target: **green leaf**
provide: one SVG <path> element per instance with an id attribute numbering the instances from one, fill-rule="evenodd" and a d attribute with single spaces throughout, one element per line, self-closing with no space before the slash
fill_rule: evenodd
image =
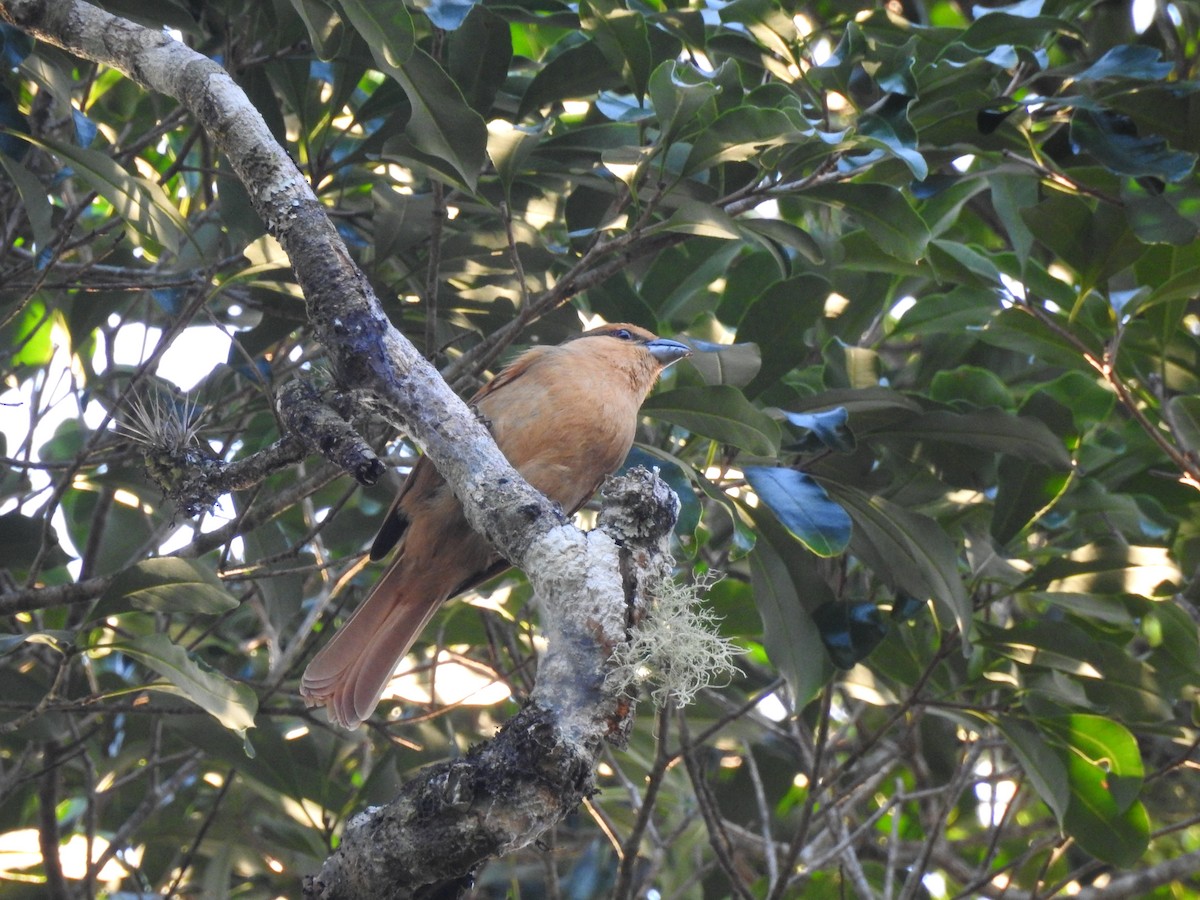
<path id="1" fill-rule="evenodd" d="M 687 199 L 683 199 L 669 218 L 646 231 L 647 235 L 663 231 L 730 240 L 742 239 L 743 234 L 736 220 L 722 209 L 715 205 Z M 628 151 L 634 148 L 617 148 Z"/>
<path id="2" fill-rule="evenodd" d="M 1063 823 L 1070 800 L 1070 788 L 1066 767 L 1060 757 L 1046 742 L 1044 736 L 1028 724 L 1009 716 L 999 716 L 995 722 L 996 726 L 1009 743 L 1026 775 L 1041 798 L 1053 812 L 1060 825 Z"/>
<path id="3" fill-rule="evenodd" d="M 757 456 L 773 456 L 778 450 L 781 438 L 778 424 L 746 399 L 740 390 L 728 385 L 714 385 L 699 387 L 687 387 L 655 394 L 644 404 L 643 409 L 655 417 L 679 426 L 694 434 L 737 447 Z"/>
<path id="4" fill-rule="evenodd" d="M 764 149 L 802 140 L 811 135 L 813 131 L 798 129 L 783 111 L 776 109 L 766 109 L 743 105 L 724 112 L 696 137 L 683 170 L 683 175 L 691 175 L 725 162 L 748 160 L 761 154 Z"/>
<path id="5" fill-rule="evenodd" d="M 1053 591 L 1111 594 L 1134 593 L 1153 597 L 1163 585 L 1181 584 L 1181 572 L 1165 548 L 1149 546 L 1132 546 L 1122 543 L 1097 543 L 1083 546 L 1036 568 L 1023 583 L 1023 587 L 1041 587 Z"/>
<path id="6" fill-rule="evenodd" d="M 777 4 L 768 0 L 736 0 L 718 8 L 722 23 L 734 23 L 745 26 L 746 30 L 763 46 L 784 59 L 792 59 L 794 50 L 800 39 L 796 26 L 789 14 Z"/>
<path id="7" fill-rule="evenodd" d="M 756 298 L 743 316 L 737 330 L 738 340 L 755 342 L 762 349 L 762 367 L 747 389 L 748 396 L 756 396 L 776 383 L 787 373 L 801 363 L 810 351 L 805 332 L 816 323 L 824 311 L 825 303 L 832 289 L 828 281 L 819 276 L 806 273 L 770 285 Z"/>
<path id="8" fill-rule="evenodd" d="M 392 68 L 404 65 L 413 53 L 415 41 L 412 17 L 403 3 L 380 3 L 369 0 L 340 0 L 341 6 L 354 29 L 363 37 L 376 60 L 383 66 Z"/>
<path id="9" fill-rule="evenodd" d="M 899 159 L 907 165 L 914 179 L 923 182 L 929 174 L 928 164 L 918 149 L 918 136 L 908 117 L 908 107 L 913 102 L 910 98 L 900 94 L 892 94 L 877 108 L 860 116 L 857 125 L 857 135 L 853 142 L 880 148 Z"/>
<path id="10" fill-rule="evenodd" d="M 0 567 L 24 570 L 38 554 L 42 546 L 44 523 L 40 520 L 23 515 L 16 511 L 0 514 Z M 58 548 L 58 534 L 51 528 L 48 533 L 48 543 L 53 547 Z"/>
<path id="11" fill-rule="evenodd" d="M 851 214 L 886 253 L 908 262 L 915 262 L 922 256 L 929 238 L 928 228 L 903 195 L 897 189 L 878 184 L 840 183 L 819 185 L 806 189 L 801 196 L 805 199 L 842 209 Z"/>
<path id="12" fill-rule="evenodd" d="M 812 616 L 827 652 L 837 668 L 848 670 L 865 658 L 884 640 L 888 631 L 888 624 L 878 606 L 869 601 L 835 601 L 821 606 L 812 612 Z"/>
<path id="13" fill-rule="evenodd" d="M 1200 396 L 1190 395 L 1180 395 L 1171 398 L 1167 403 L 1165 413 L 1176 440 L 1183 449 L 1194 452 L 1200 450 Z"/>
<path id="14" fill-rule="evenodd" d="M 154 612 L 215 615 L 237 608 L 239 602 L 225 590 L 218 579 L 199 562 L 176 557 L 165 557 L 143 561 L 115 575 L 102 595 L 90 618 L 97 619 L 134 609 Z"/>
<path id="15" fill-rule="evenodd" d="M 1020 601 L 1037 604 L 1050 604 L 1070 613 L 1102 622 L 1110 622 L 1130 631 L 1134 631 L 1134 618 L 1118 596 L 1106 595 L 1097 595 L 1086 593 L 1030 591 L 1015 595 Z"/>
<path id="16" fill-rule="evenodd" d="M 705 75 L 689 64 L 676 60 L 668 60 L 656 67 L 649 79 L 648 88 L 652 104 L 657 116 L 664 142 L 669 142 L 690 124 L 703 105 L 722 90 L 716 82 L 728 62 L 711 75 Z"/>
<path id="17" fill-rule="evenodd" d="M 40 180 L 27 168 L 18 161 L 0 152 L 0 162 L 20 194 L 22 207 L 29 220 L 37 250 L 42 251 L 49 247 L 53 239 L 53 208 L 48 198 L 47 190 Z"/>
<path id="18" fill-rule="evenodd" d="M 814 238 L 806 231 L 786 221 L 778 219 L 748 217 L 738 219 L 738 224 L 746 231 L 795 251 L 808 262 L 814 265 L 822 265 L 825 260 L 824 251 Z M 785 277 L 790 273 L 784 272 Z"/>
<path id="19" fill-rule="evenodd" d="M 1130 723 L 1156 724 L 1169 720 L 1171 709 L 1153 669 L 1146 663 L 1131 657 L 1121 647 L 1104 640 L 1097 640 L 1094 633 L 1067 620 L 1054 622 L 1025 621 L 1008 628 L 999 628 L 983 623 L 976 623 L 980 642 L 999 654 L 1013 660 L 1025 671 L 1052 670 L 1066 674 L 1081 686 L 1091 706 Z"/>
<path id="20" fill-rule="evenodd" d="M 794 572 L 803 562 L 790 538 L 783 537 L 792 547 L 786 550 L 778 550 L 764 532 L 764 539 L 760 539 L 748 557 L 754 601 L 763 623 L 763 643 L 771 660 L 788 682 L 798 710 L 807 704 L 832 675 L 832 668 L 817 629 L 801 600 L 799 591 L 803 590 L 810 596 L 824 594 L 823 603 L 832 593 L 811 573 L 797 582 Z M 788 554 L 793 558 L 790 567 L 782 554 Z"/>
<path id="21" fill-rule="evenodd" d="M 1003 546 L 1046 513 L 1065 492 L 1072 479 L 1072 474 L 1037 463 L 1032 464 L 1007 456 L 1000 461 L 994 511 L 990 531 L 997 544 Z"/>
<path id="22" fill-rule="evenodd" d="M 1017 174 L 1001 171 L 989 176 L 988 181 L 993 206 L 1020 264 L 1023 269 L 1032 249 L 1033 235 L 1021 216 L 1021 210 L 1036 204 L 1040 191 L 1038 179 L 1030 175 Z"/>
<path id="23" fill-rule="evenodd" d="M 618 4 L 618 0 L 579 0 L 580 22 L 584 31 L 590 34 L 612 67 L 621 73 L 624 80 L 639 102 L 644 98 L 651 73 L 652 58 L 645 17 L 641 13 Z"/>
<path id="24" fill-rule="evenodd" d="M 504 188 L 506 198 L 510 197 L 514 180 L 547 132 L 548 122 L 539 128 L 533 129 L 511 124 L 503 120 L 496 120 L 487 124 L 488 134 L 487 151 Z"/>
<path id="25" fill-rule="evenodd" d="M 1122 725 L 1100 716 L 1078 714 L 1044 720 L 1044 726 L 1062 742 L 1061 756 L 1066 766 L 1070 787 L 1070 802 L 1064 818 L 1064 828 L 1086 851 L 1101 860 L 1123 867 L 1134 866 L 1149 844 L 1149 817 L 1138 798 L 1143 778 L 1143 767 L 1136 741 Z"/>
<path id="26" fill-rule="evenodd" d="M 805 473 L 790 468 L 776 467 L 747 467 L 744 471 L 747 480 L 762 502 L 770 509 L 793 536 L 818 556 L 830 557 L 843 553 L 851 539 L 851 521 L 845 510 L 832 500 L 817 481 Z"/>
<path id="27" fill-rule="evenodd" d="M 1041 0 L 1026 0 L 1008 7 L 993 9 L 981 8 L 979 16 L 960 38 L 962 43 L 975 50 L 989 50 L 1008 45 L 1030 49 L 1037 49 L 1045 44 L 1057 33 L 1068 34 L 1082 39 L 1082 34 L 1077 26 L 1063 19 L 1038 14 L 1042 5 Z"/>
<path id="28" fill-rule="evenodd" d="M 759 347 L 756 343 L 741 342 L 730 344 L 718 344 L 691 339 L 688 344 L 697 352 L 687 361 L 697 371 L 708 385 L 725 384 L 743 388 L 751 382 L 761 368 L 762 361 Z"/>
<path id="29" fill-rule="evenodd" d="M 1108 78 L 1114 78 L 1148 80 L 1161 80 L 1167 78 L 1174 68 L 1172 63 L 1161 60 L 1161 50 L 1152 46 L 1127 44 L 1113 47 L 1091 66 L 1074 76 L 1074 81 L 1098 80 Z"/>
<path id="30" fill-rule="evenodd" d="M 54 630 L 42 630 L 34 632 L 21 634 L 6 634 L 0 635 L 0 657 L 14 651 L 26 643 L 49 647 L 61 654 L 67 654 L 73 645 L 76 637 L 76 632 L 56 629 Z"/>
<path id="31" fill-rule="evenodd" d="M 1161 243 L 1185 246 L 1192 244 L 1200 232 L 1200 227 L 1180 212 L 1167 196 L 1150 192 L 1136 193 L 1131 189 L 1125 189 L 1122 194 L 1131 228 L 1138 239 L 1145 243 Z"/>
<path id="32" fill-rule="evenodd" d="M 53 153 L 69 163 L 74 173 L 111 204 L 117 216 L 127 222 L 135 231 L 154 242 L 177 253 L 183 240 L 189 233 L 188 224 L 162 188 L 154 182 L 132 175 L 110 157 L 98 151 L 61 142 L 48 137 L 35 138 L 28 135 L 1 129 Z"/>
<path id="33" fill-rule="evenodd" d="M 993 371 L 975 366 L 966 365 L 936 373 L 931 384 L 929 396 L 934 400 L 967 411 L 972 407 L 981 408 L 994 407 L 1009 409 L 1014 405 L 1012 395 L 1007 385 Z"/>
<path id="34" fill-rule="evenodd" d="M 517 114 L 518 122 L 532 112 L 550 104 L 576 98 L 591 98 L 602 89 L 617 87 L 620 83 L 619 69 L 614 70 L 595 41 L 588 40 L 572 46 L 566 46 L 536 74 L 523 95 Z"/>
<path id="35" fill-rule="evenodd" d="M 1038 721 L 1044 729 L 1056 736 L 1067 746 L 1090 763 L 1101 767 L 1107 774 L 1107 787 L 1112 795 L 1118 812 L 1124 812 L 1137 800 L 1144 780 L 1144 766 L 1137 740 L 1129 730 L 1119 723 L 1103 716 L 1079 713 L 1058 717 L 1048 717 Z"/>
<path id="36" fill-rule="evenodd" d="M 116 651 L 134 659 L 166 678 L 170 684 L 147 684 L 145 689 L 162 691 L 184 697 L 204 709 L 216 718 L 227 728 L 241 735 L 254 726 L 254 717 L 257 710 L 257 697 L 250 687 L 230 680 L 192 657 L 181 647 L 171 642 L 165 634 L 155 633 L 137 637 L 132 640 L 95 648 L 95 651 Z"/>
<path id="37" fill-rule="evenodd" d="M 879 355 L 874 349 L 849 344 L 839 338 L 833 338 L 826 343 L 822 350 L 822 359 L 824 363 L 824 380 L 831 387 L 843 389 L 866 390 L 879 385 L 881 372 Z"/>
<path id="38" fill-rule="evenodd" d="M 323 60 L 331 60 L 337 55 L 346 37 L 345 25 L 340 13 L 335 10 L 331 4 L 320 0 L 291 0 L 292 5 L 303 21 L 318 57 Z"/>
<path id="39" fill-rule="evenodd" d="M 497 95 L 506 80 L 513 56 L 511 28 L 506 20 L 478 4 L 471 9 L 461 27 L 451 33 L 448 42 L 449 63 L 448 72 L 463 94 L 469 106 L 485 118 L 489 115 Z"/>
<path id="40" fill-rule="evenodd" d="M 999 270 L 989 257 L 972 247 L 955 241 L 936 239 L 930 243 L 930 259 L 937 268 L 939 281 L 946 283 L 965 283 L 993 289 L 1001 283 Z"/>
<path id="41" fill-rule="evenodd" d="M 718 300 L 712 288 L 713 281 L 723 276 L 733 259 L 743 252 L 744 248 L 739 242 L 722 239 L 696 238 L 683 245 L 660 253 L 639 287 L 639 294 L 655 312 L 660 321 L 673 322 L 690 322 L 701 312 L 707 309 Z"/>
<path id="42" fill-rule="evenodd" d="M 966 641 L 972 632 L 972 606 L 958 570 L 958 553 L 953 543 L 939 525 L 927 516 L 902 508 L 880 497 L 869 495 L 847 485 L 826 480 L 825 485 L 832 496 L 849 514 L 854 524 L 850 545 L 851 552 L 858 556 L 884 580 L 900 590 L 919 598 L 932 598 L 937 608 L 958 626 Z"/>
<path id="43" fill-rule="evenodd" d="M 1072 142 L 1089 153 L 1104 165 L 1117 173 L 1133 177 L 1148 176 L 1160 178 L 1166 181 L 1181 181 L 1191 173 L 1196 163 L 1196 154 L 1169 150 L 1165 139 L 1157 136 L 1139 137 L 1133 120 L 1121 114 L 1080 108 L 1075 110 L 1071 120 L 1070 133 Z"/>
<path id="44" fill-rule="evenodd" d="M 900 434 L 929 441 L 942 441 L 962 444 L 993 452 L 1010 454 L 1019 458 L 1041 463 L 1054 468 L 1065 470 L 1071 468 L 1071 458 L 1062 441 L 1041 421 L 1029 416 L 1018 416 L 998 410 L 963 413 L 935 410 L 888 429 L 889 433 Z"/>
<path id="45" fill-rule="evenodd" d="M 1200 684 L 1200 636 L 1189 614 L 1177 600 L 1163 600 L 1150 603 L 1141 618 L 1140 631 L 1153 648 L 1146 661 L 1155 669 L 1159 682 L 1170 694 L 1183 695 L 1191 688 Z"/>
<path id="46" fill-rule="evenodd" d="M 470 191 L 474 191 L 479 174 L 486 160 L 487 130 L 482 118 L 468 106 L 460 90 L 436 61 L 420 48 L 415 48 L 402 67 L 391 65 L 382 60 L 376 60 L 382 70 L 401 86 L 412 105 L 412 115 L 404 132 L 417 150 L 449 165 L 461 181 Z"/>

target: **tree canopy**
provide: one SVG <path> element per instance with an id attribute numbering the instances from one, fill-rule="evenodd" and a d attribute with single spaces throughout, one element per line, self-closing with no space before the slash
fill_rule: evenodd
<path id="1" fill-rule="evenodd" d="M 628 321 L 693 344 L 650 397 L 629 466 L 655 467 L 681 500 L 672 546 L 677 583 L 697 586 L 708 627 L 742 652 L 686 705 L 661 687 L 713 647 L 672 638 L 669 597 L 649 614 L 671 653 L 647 655 L 628 745 L 604 750 L 594 795 L 535 842 L 476 871 L 472 897 L 758 897 L 1187 896 L 1197 888 L 1200 499 L 1200 13 L 1192 4 L 1026 0 L 1016 3 L 595 0 L 164 2 L 109 0 L 92 5 L 180 41 L 225 68 L 298 167 L 391 320 L 465 395 L 524 345 L 558 341 L 595 321 Z M 459 758 L 528 701 L 545 648 L 525 576 L 514 569 L 438 613 L 369 728 L 347 735 L 301 705 L 295 689 L 306 661 L 379 574 L 364 552 L 398 484 L 371 454 L 403 473 L 419 450 L 330 358 L 331 323 L 319 323 L 244 167 L 176 101 L 69 43 L 71 1 L 0 0 L 0 349 L 4 354 L 0 462 L 0 870 L 5 896 L 297 896 L 363 808 L 389 801 L 424 765 Z M 339 456 L 288 412 L 289 391 L 329 402 L 368 441 Z"/>

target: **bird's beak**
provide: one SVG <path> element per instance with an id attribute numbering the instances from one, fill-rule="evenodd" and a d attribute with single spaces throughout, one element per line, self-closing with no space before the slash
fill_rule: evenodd
<path id="1" fill-rule="evenodd" d="M 691 349 L 678 341 L 662 338 L 657 338 L 646 343 L 645 347 L 661 366 L 665 367 L 692 354 Z"/>

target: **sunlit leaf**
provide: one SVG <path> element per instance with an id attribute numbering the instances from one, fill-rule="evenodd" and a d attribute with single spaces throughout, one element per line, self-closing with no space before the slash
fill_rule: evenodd
<path id="1" fill-rule="evenodd" d="M 826 557 L 837 555 L 846 549 L 851 536 L 851 521 L 845 510 L 831 499 L 818 482 L 807 474 L 794 469 L 779 467 L 748 467 L 744 470 L 746 478 L 762 502 L 766 504 L 794 537 L 819 556 Z"/>

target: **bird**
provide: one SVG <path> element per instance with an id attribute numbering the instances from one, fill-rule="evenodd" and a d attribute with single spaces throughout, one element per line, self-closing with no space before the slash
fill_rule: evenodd
<path id="1" fill-rule="evenodd" d="M 536 346 L 523 352 L 470 400 L 509 462 L 533 486 L 570 515 L 580 508 L 624 461 L 634 440 L 641 404 L 666 367 L 692 353 L 688 346 L 631 324 L 617 323 L 591 329 L 556 345 Z M 421 457 L 411 470 L 383 522 L 370 551 L 372 560 L 395 554 L 387 569 L 351 617 L 313 657 L 301 678 L 300 694 L 309 707 L 325 706 L 330 721 L 352 731 L 370 717 L 399 662 L 443 603 L 510 566 L 468 523 L 457 498 L 427 457 Z"/>

